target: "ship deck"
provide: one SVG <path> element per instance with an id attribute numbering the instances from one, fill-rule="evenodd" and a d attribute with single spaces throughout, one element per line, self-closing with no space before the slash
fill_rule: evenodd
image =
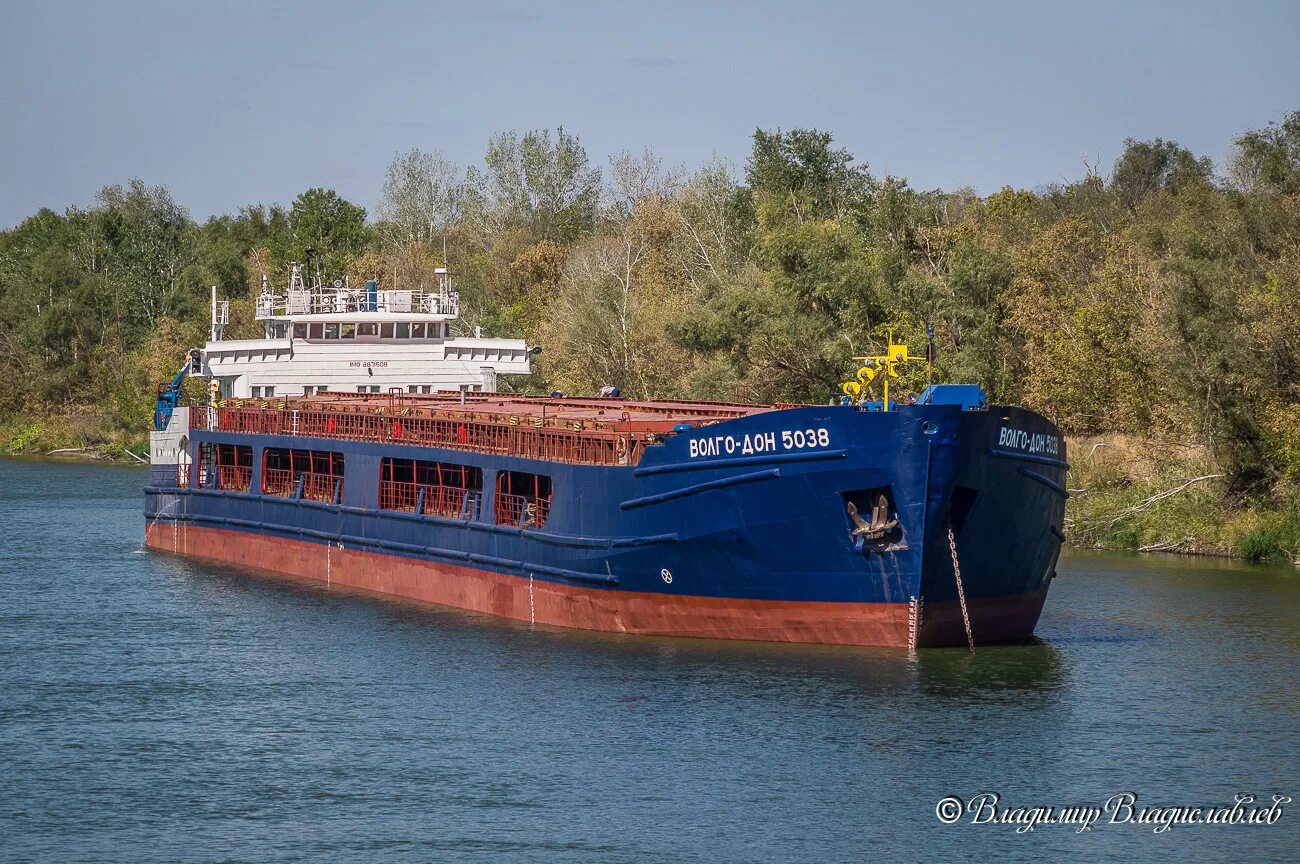
<path id="1" fill-rule="evenodd" d="M 226 400 L 208 410 L 207 429 L 217 431 L 363 440 L 474 451 L 582 464 L 637 465 L 646 445 L 656 443 L 680 424 L 699 426 L 795 406 L 695 401 L 556 398 L 494 393 L 390 394 L 325 393 L 307 397 L 261 400 Z"/>
<path id="2" fill-rule="evenodd" d="M 442 414 L 478 418 L 508 416 L 558 418 L 565 420 L 597 422 L 612 419 L 633 425 L 732 419 L 773 410 L 781 406 L 681 400 L 657 400 L 641 401 L 607 398 L 558 398 L 512 394 L 488 393 L 456 393 L 421 394 L 326 394 L 296 400 L 329 410 L 372 410 L 380 406 L 409 408 Z"/>

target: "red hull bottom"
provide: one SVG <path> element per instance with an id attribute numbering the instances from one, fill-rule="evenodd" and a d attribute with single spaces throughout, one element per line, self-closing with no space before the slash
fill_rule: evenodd
<path id="1" fill-rule="evenodd" d="M 177 523 L 147 526 L 146 547 L 300 579 L 553 626 L 633 634 L 907 648 L 909 641 L 909 604 L 749 600 L 596 589 L 518 577 L 468 567 L 339 548 L 322 544 Z M 974 601 L 970 609 L 977 643 L 1020 641 L 1032 636 L 1046 592 Z M 918 646 L 965 645 L 964 630 L 956 603 L 924 604 L 916 642 Z"/>

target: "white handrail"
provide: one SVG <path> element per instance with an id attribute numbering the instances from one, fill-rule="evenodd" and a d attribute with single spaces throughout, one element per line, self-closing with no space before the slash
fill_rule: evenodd
<path id="1" fill-rule="evenodd" d="M 338 289 L 325 291 L 291 290 L 284 294 L 264 293 L 257 298 L 256 319 L 261 319 L 295 316 L 363 312 L 430 314 L 455 318 L 459 316 L 459 298 L 456 292 L 427 292 L 419 290 L 383 290 L 368 294 L 365 290 L 351 289 Z"/>

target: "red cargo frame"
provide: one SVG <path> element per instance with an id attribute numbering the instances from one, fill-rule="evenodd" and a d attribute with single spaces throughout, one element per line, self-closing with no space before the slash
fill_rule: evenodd
<path id="1" fill-rule="evenodd" d="M 263 451 L 262 494 L 284 497 L 295 496 L 301 481 L 301 497 L 306 500 L 337 503 L 342 500 L 343 488 L 344 459 L 343 454 L 331 451 L 299 450 L 276 448 L 267 448 Z"/>
<path id="2" fill-rule="evenodd" d="M 449 463 L 383 458 L 379 488 L 379 508 L 441 516 L 447 518 L 475 518 L 482 489 L 482 470 L 476 467 Z"/>

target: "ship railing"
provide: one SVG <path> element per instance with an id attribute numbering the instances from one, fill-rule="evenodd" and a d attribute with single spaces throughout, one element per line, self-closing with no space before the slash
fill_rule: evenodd
<path id="1" fill-rule="evenodd" d="M 342 478 L 336 475 L 267 468 L 263 472 L 263 494 L 280 497 L 299 497 L 304 500 L 331 502 L 341 500 L 343 482 Z"/>
<path id="2" fill-rule="evenodd" d="M 575 429 L 559 425 L 517 425 L 483 420 L 338 411 L 287 410 L 265 402 L 265 407 L 219 407 L 217 429 L 228 432 L 388 442 L 526 457 L 550 461 L 609 466 L 636 465 L 640 461 L 646 441 L 634 433 L 605 429 Z"/>
<path id="3" fill-rule="evenodd" d="M 454 318 L 459 317 L 459 298 L 456 292 L 428 292 L 416 289 L 406 290 L 382 290 L 369 294 L 363 289 L 344 288 L 330 291 L 291 290 L 284 294 L 264 293 L 257 298 L 256 316 L 258 320 L 271 318 L 340 313 L 363 312 L 430 314 Z"/>
<path id="4" fill-rule="evenodd" d="M 551 504 L 550 498 L 539 498 L 531 501 L 531 513 L 529 512 L 530 507 L 526 506 L 525 511 L 525 517 L 523 527 L 542 527 L 546 522 L 549 517 L 549 512 Z"/>
<path id="5" fill-rule="evenodd" d="M 498 493 L 495 498 L 495 524 L 518 526 L 521 520 L 528 500 L 523 496 Z"/>
<path id="6" fill-rule="evenodd" d="M 301 498 L 305 500 L 329 502 L 335 501 L 336 495 L 341 498 L 343 480 L 339 477 L 327 474 L 304 473 L 299 475 L 301 479 Z"/>
<path id="7" fill-rule="evenodd" d="M 417 512 L 420 488 L 418 484 L 398 481 L 381 481 L 378 494 L 379 509 L 410 512 Z"/>
<path id="8" fill-rule="evenodd" d="M 475 518 L 478 514 L 480 495 L 478 491 L 460 487 L 393 481 L 381 481 L 379 492 L 379 509 L 396 510 L 452 518 Z"/>
<path id="9" fill-rule="evenodd" d="M 465 496 L 464 509 L 460 518 L 471 519 L 477 519 L 479 515 L 481 506 L 481 492 L 477 490 L 469 490 Z"/>
<path id="10" fill-rule="evenodd" d="M 218 489 L 230 491 L 249 491 L 251 486 L 252 470 L 249 466 L 217 465 L 217 473 Z"/>
<path id="11" fill-rule="evenodd" d="M 547 520 L 551 502 L 549 498 L 530 498 L 526 496 L 498 493 L 495 499 L 495 524 L 529 528 L 541 528 Z"/>
<path id="12" fill-rule="evenodd" d="M 293 470 L 267 469 L 262 470 L 263 494 L 282 497 L 292 497 L 296 490 L 296 480 Z"/>
<path id="13" fill-rule="evenodd" d="M 442 516 L 448 518 L 473 518 L 477 515 L 478 493 L 463 488 L 440 486 L 426 487 L 422 510 L 424 514 Z"/>

